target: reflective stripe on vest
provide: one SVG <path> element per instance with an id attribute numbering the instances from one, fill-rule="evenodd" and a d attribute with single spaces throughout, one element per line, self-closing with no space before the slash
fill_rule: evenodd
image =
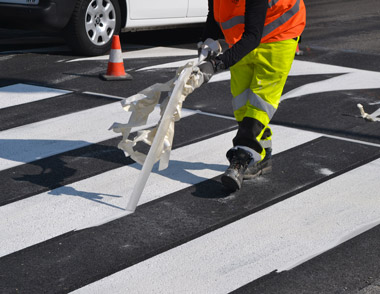
<path id="1" fill-rule="evenodd" d="M 221 28 L 224 30 L 230 29 L 236 25 L 240 24 L 244 24 L 245 22 L 245 17 L 243 16 L 236 16 L 222 23 L 220 23 Z"/>
<path id="2" fill-rule="evenodd" d="M 289 10 L 283 14 L 283 15 L 272 22 L 264 26 L 263 34 L 262 37 L 264 37 L 266 36 L 285 23 L 290 19 L 297 13 L 299 12 L 300 6 L 300 0 L 297 0 L 293 7 Z M 276 3 L 279 0 L 272 0 L 272 2 Z"/>
<path id="3" fill-rule="evenodd" d="M 269 119 L 272 119 L 276 110 L 271 104 L 265 101 L 259 96 L 257 94 L 253 93 L 251 89 L 246 89 L 244 92 L 233 98 L 232 102 L 233 106 L 233 110 L 235 111 L 246 105 L 247 101 L 253 106 L 267 113 Z"/>
<path id="4" fill-rule="evenodd" d="M 264 27 L 262 38 L 263 39 L 288 21 L 300 11 L 300 4 L 301 0 L 297 0 L 292 7 L 279 17 L 270 23 L 266 24 Z M 231 29 L 238 25 L 245 25 L 245 19 L 244 15 L 237 15 L 223 22 L 219 22 L 218 19 L 219 17 L 215 16 L 215 18 L 222 30 L 225 35 L 227 34 L 229 35 L 233 32 L 226 32 L 226 30 Z M 281 0 L 272 0 L 268 3 L 268 7 L 271 8 L 277 4 Z M 236 31 L 232 33 L 235 35 L 237 33 Z M 233 45 L 232 43 L 228 45 Z M 250 0 L 245 0 L 248 1 Z M 243 29 L 244 31 L 244 26 Z"/>

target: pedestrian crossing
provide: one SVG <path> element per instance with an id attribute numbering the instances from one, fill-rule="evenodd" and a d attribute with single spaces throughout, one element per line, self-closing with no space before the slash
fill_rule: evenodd
<path id="1" fill-rule="evenodd" d="M 380 212 L 373 207 L 379 207 L 380 200 L 372 194 L 380 188 L 378 181 L 372 191 L 365 188 L 376 180 L 380 159 L 368 165 L 349 172 L 344 176 L 333 179 L 331 183 L 324 183 L 285 201 L 225 226 L 206 235 L 162 253 L 78 290 L 72 293 L 123 293 L 127 292 L 138 293 L 183 293 L 183 289 L 192 289 L 187 293 L 227 293 L 274 271 L 280 272 L 288 270 L 340 244 L 344 240 L 349 239 L 361 232 L 380 224 Z M 354 188 L 356 193 L 348 193 L 341 188 L 347 180 L 354 181 L 358 177 L 367 179 Z M 339 226 L 331 226 L 330 223 L 339 223 Z M 149 276 L 149 284 L 145 281 Z"/>
<path id="2" fill-rule="evenodd" d="M 18 118 L 18 125 L 5 127 L 0 132 L 0 226 L 0 293 L 229 293 L 274 272 L 288 271 L 369 230 L 380 224 L 379 197 L 380 148 L 376 145 L 278 125 L 271 125 L 274 135 L 274 173 L 245 183 L 241 191 L 230 194 L 221 187 L 219 178 L 227 166 L 225 155 L 235 134 L 236 125 L 231 117 L 198 111 L 184 106 L 181 120 L 176 123 L 175 138 L 169 168 L 163 171 L 153 170 L 135 214 L 125 214 L 125 207 L 141 168 L 116 148 L 120 136 L 108 130 L 114 121 L 127 122 L 129 113 L 123 111 L 116 97 L 103 97 L 101 102 L 95 93 L 76 94 L 69 91 L 21 84 L 0 88 L 0 101 L 11 91 L 15 93 L 36 89 L 35 98 L 4 102 L 8 120 L 15 118 L 30 104 L 41 108 L 49 102 L 52 108 L 63 96 L 83 99 L 82 106 L 75 110 L 71 104 L 61 104 L 52 117 L 34 115 L 33 120 Z M 123 218 L 98 226 L 91 227 L 104 219 L 123 213 Z M 152 127 L 160 119 L 157 108 L 147 124 Z"/>

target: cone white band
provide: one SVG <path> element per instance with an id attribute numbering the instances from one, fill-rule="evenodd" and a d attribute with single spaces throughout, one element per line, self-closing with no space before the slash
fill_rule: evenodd
<path id="1" fill-rule="evenodd" d="M 119 50 L 113 49 L 111 49 L 110 54 L 109 62 L 115 63 L 119 63 L 123 62 L 122 53 L 120 49 Z"/>

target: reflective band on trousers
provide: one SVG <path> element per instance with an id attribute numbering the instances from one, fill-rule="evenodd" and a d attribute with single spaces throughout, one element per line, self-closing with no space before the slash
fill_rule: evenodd
<path id="1" fill-rule="evenodd" d="M 246 105 L 247 101 L 249 101 L 251 105 L 261 110 L 266 112 L 270 120 L 273 116 L 276 110 L 272 105 L 265 101 L 259 96 L 254 93 L 253 93 L 251 89 L 246 89 L 244 92 L 237 96 L 233 98 L 232 105 L 233 103 L 233 110 L 235 111 Z"/>
<path id="2" fill-rule="evenodd" d="M 264 28 L 262 37 L 264 37 L 266 36 L 285 23 L 289 20 L 296 14 L 299 12 L 300 6 L 300 0 L 297 0 L 297 1 L 292 8 L 285 13 L 283 15 L 272 22 L 266 25 L 265 26 Z M 273 1 L 275 5 L 276 0 L 273 0 Z"/>
<path id="3" fill-rule="evenodd" d="M 260 143 L 263 148 L 271 148 L 272 146 L 272 141 L 270 140 L 260 140 Z"/>
<path id="4" fill-rule="evenodd" d="M 297 0 L 297 1 L 292 8 L 283 14 L 283 15 L 272 22 L 264 26 L 263 34 L 262 37 L 266 36 L 285 23 L 290 19 L 296 14 L 299 12 L 300 4 L 300 0 Z M 222 23 L 220 23 L 221 29 L 225 30 L 229 29 L 239 24 L 244 24 L 245 22 L 245 17 L 243 16 L 236 16 Z M 279 0 L 273 0 L 268 4 L 270 8 L 271 7 L 276 4 Z"/>

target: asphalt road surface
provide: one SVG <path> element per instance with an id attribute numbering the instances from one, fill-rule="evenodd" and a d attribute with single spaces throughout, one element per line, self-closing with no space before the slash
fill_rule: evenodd
<path id="1" fill-rule="evenodd" d="M 232 115 L 228 72 L 220 74 L 188 96 L 183 105 L 183 118 L 175 124 L 175 134 L 169 167 L 161 172 L 155 165 L 134 214 L 127 214 L 125 209 L 142 167 L 117 148 L 121 136 L 107 129 L 115 122 L 126 123 L 129 117 L 119 102 L 156 83 L 164 83 L 173 78 L 178 67 L 196 58 L 196 43 L 201 30 L 197 28 L 121 34 L 124 67 L 134 78 L 129 81 L 103 81 L 98 76 L 107 70 L 109 55 L 93 58 L 74 56 L 58 35 L 0 29 L 0 293 L 277 293 L 286 294 L 309 293 L 380 293 L 380 121 L 376 121 L 380 112 L 380 6 L 378 0 L 343 1 L 306 0 L 308 23 L 300 45 L 303 55 L 296 56 L 279 108 L 272 121 L 274 157 L 272 173 L 251 181 L 245 181 L 242 190 L 231 194 L 221 186 L 220 176 L 228 165 L 225 154 L 237 129 Z M 155 109 L 147 122 L 150 127 L 159 120 L 159 109 Z M 375 120 L 362 118 L 358 104 Z M 133 128 L 133 135 L 142 128 Z"/>

